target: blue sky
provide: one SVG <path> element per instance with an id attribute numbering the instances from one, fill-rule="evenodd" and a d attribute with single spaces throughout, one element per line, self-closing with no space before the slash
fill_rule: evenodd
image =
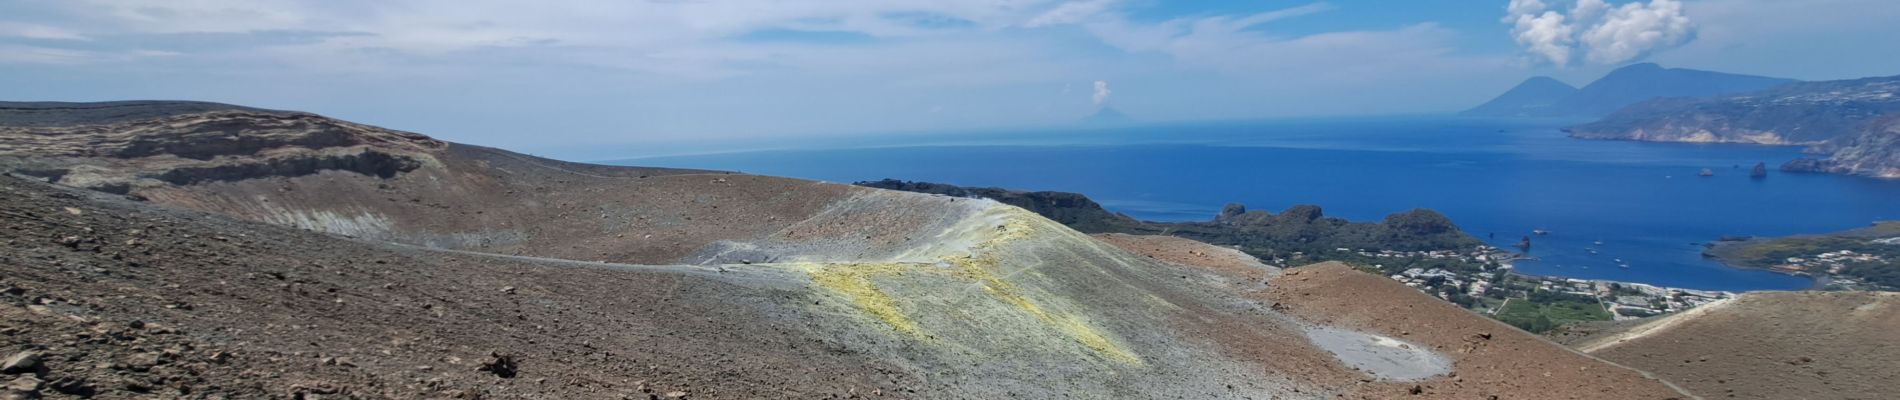
<path id="1" fill-rule="evenodd" d="M 1549 75 L 1580 85 L 1617 66 L 1648 60 L 1672 66 L 1810 79 L 1837 79 L 1900 73 L 1900 2 L 1888 0 L 1716 0 L 1284 1 L 1002 0 L 660 1 L 580 0 L 528 3 L 484 0 L 15 0 L 0 3 L 0 100 L 194 99 L 308 111 L 460 141 L 534 151 L 598 145 L 672 144 L 709 140 L 968 130 L 1070 125 L 1105 105 L 1144 121 L 1441 113 L 1474 105 L 1531 75 Z"/>

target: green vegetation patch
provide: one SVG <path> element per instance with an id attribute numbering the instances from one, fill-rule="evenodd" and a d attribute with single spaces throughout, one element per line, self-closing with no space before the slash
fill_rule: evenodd
<path id="1" fill-rule="evenodd" d="M 1555 296 L 1548 297 L 1533 295 L 1532 298 L 1511 299 L 1494 317 L 1503 322 L 1534 333 L 1542 333 L 1563 325 L 1576 322 L 1612 320 L 1612 315 L 1598 301 Z"/>
<path id="2" fill-rule="evenodd" d="M 1890 288 L 1900 288 L 1900 244 L 1879 243 L 1875 240 L 1900 237 L 1900 222 L 1888 221 L 1870 227 L 1821 235 L 1809 235 L 1719 244 L 1706 253 L 1728 263 L 1744 267 L 1767 268 L 1785 265 L 1789 258 L 1811 259 L 1820 254 L 1848 250 L 1856 253 L 1877 256 L 1888 261 L 1882 262 L 1844 262 L 1839 275 L 1855 278 L 1870 283 Z M 1804 272 L 1823 274 L 1827 272 L 1818 268 L 1801 268 Z"/>

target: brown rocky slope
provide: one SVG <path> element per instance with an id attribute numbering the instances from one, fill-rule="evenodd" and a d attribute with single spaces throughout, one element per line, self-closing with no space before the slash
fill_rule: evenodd
<path id="1" fill-rule="evenodd" d="M 1892 346 L 1900 327 L 1900 292 L 1847 292 L 1755 292 L 1679 314 L 1658 317 L 1639 324 L 1623 324 L 1574 341 L 1576 347 L 1600 357 L 1653 372 L 1709 398 L 1780 399 L 1885 399 L 1900 391 L 1900 374 L 1891 367 L 1900 361 L 1900 350 Z"/>
<path id="2" fill-rule="evenodd" d="M 1322 272 L 1360 278 L 1345 293 L 1411 293 L 1372 303 L 1276 277 L 1273 268 L 1229 259 L 1213 266 L 1182 258 L 1150 258 L 996 202 L 717 172 L 595 166 L 558 162 L 303 114 L 194 103 L 29 103 L 0 107 L 0 168 L 34 179 L 0 178 L 0 223 L 7 224 L 0 352 L 39 360 L 7 373 L 13 395 L 125 397 L 594 398 L 630 397 L 1169 398 L 1679 398 L 1688 396 L 1642 374 L 1566 350 L 1369 275 L 1333 268 Z M 1510 351 L 1464 351 L 1459 342 L 1481 335 Z M 1429 324 L 1382 316 L 1414 315 L 1429 316 Z"/>

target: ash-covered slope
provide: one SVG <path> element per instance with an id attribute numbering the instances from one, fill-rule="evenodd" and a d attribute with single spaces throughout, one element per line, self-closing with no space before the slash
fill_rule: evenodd
<path id="1" fill-rule="evenodd" d="M 1659 317 L 1642 324 L 1625 326 L 1582 339 L 1576 347 L 1597 356 L 1655 373 L 1707 398 L 1774 399 L 1862 399 L 1889 398 L 1900 391 L 1900 372 L 1892 367 L 1900 364 L 1900 348 L 1893 345 L 1900 328 L 1900 292 L 1754 292 L 1678 314 Z"/>
<path id="2" fill-rule="evenodd" d="M 66 124 L 0 124 L 0 168 L 43 181 L 100 190 L 86 196 L 10 178 L 0 219 L 11 226 L 5 284 L 22 288 L 8 313 L 32 322 L 32 334 L 5 336 L 9 349 L 47 353 L 42 379 L 82 378 L 107 397 L 319 393 L 401 398 L 479 394 L 498 398 L 600 397 L 680 394 L 703 398 L 862 396 L 912 398 L 1186 398 L 1485 397 L 1669 398 L 1683 396 L 1660 381 L 1544 343 L 1525 352 L 1465 352 L 1447 342 L 1410 340 L 1436 325 L 1461 338 L 1471 326 L 1513 344 L 1535 338 L 1422 296 L 1368 304 L 1322 296 L 1272 306 L 1273 269 L 1257 265 L 1198 266 L 1143 257 L 1015 207 L 989 201 L 718 172 L 610 167 L 564 163 L 302 114 L 231 109 L 177 111 L 90 124 L 82 115 L 37 116 Z M 141 325 L 179 328 L 162 346 L 120 346 L 110 330 Z M 1328 321 L 1344 308 L 1387 314 L 1427 311 L 1437 323 L 1400 327 L 1376 319 Z M 379 153 L 401 168 L 364 170 L 359 163 L 320 160 Z M 1410 291 L 1368 274 L 1365 290 Z M 91 365 L 135 356 L 138 367 L 94 369 Z M 1466 383 L 1473 375 L 1538 385 Z M 1311 304 L 1313 312 L 1289 312 L 1285 304 Z"/>

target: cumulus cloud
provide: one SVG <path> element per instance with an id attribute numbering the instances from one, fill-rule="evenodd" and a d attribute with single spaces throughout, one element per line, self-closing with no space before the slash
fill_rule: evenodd
<path id="1" fill-rule="evenodd" d="M 1554 64 L 1565 65 L 1569 63 L 1572 52 L 1573 38 L 1572 26 L 1566 23 L 1564 15 L 1554 11 L 1546 10 L 1546 6 L 1538 0 L 1512 0 L 1508 8 L 1509 12 L 1506 22 L 1513 24 L 1512 34 L 1517 43 L 1525 47 L 1528 52 L 1540 56 Z"/>
<path id="2" fill-rule="evenodd" d="M 1109 99 L 1112 92 L 1109 88 L 1106 81 L 1098 80 L 1093 83 L 1093 90 L 1092 101 L 1095 106 L 1104 106 Z"/>
<path id="3" fill-rule="evenodd" d="M 1510 0 L 1503 22 L 1511 25 L 1513 38 L 1530 54 L 1556 65 L 1570 65 L 1580 51 L 1584 61 L 1600 64 L 1616 64 L 1645 57 L 1654 52 L 1682 45 L 1694 38 L 1695 26 L 1684 12 L 1681 2 L 1677 0 L 1651 0 L 1646 3 L 1640 0 L 1618 6 L 1599 0 L 1577 0 L 1565 11 L 1539 0 Z"/>
<path id="4" fill-rule="evenodd" d="M 1683 14 L 1681 2 L 1670 0 L 1654 0 L 1647 5 L 1632 3 L 1619 7 L 1608 9 L 1601 22 L 1580 34 L 1579 40 L 1588 51 L 1588 60 L 1596 63 L 1611 64 L 1642 57 L 1653 51 L 1681 45 L 1693 37 L 1694 24 Z M 1595 0 L 1584 0 L 1584 3 L 1602 3 Z"/>
<path id="5" fill-rule="evenodd" d="M 61 28 L 43 25 L 4 21 L 0 21 L 0 37 L 13 37 L 33 39 L 86 41 L 90 38 L 76 32 Z"/>
<path id="6" fill-rule="evenodd" d="M 1081 23 L 1106 13 L 1117 3 L 1113 0 L 1089 0 L 1063 3 L 1030 19 L 1024 25 L 1028 27 L 1041 27 L 1046 26 Z"/>
<path id="7" fill-rule="evenodd" d="M 530 8 L 508 0 L 66 0 L 0 2 L 0 76 L 0 87 L 27 86 L 40 91 L 15 97 L 162 97 L 182 92 L 225 101 L 267 100 L 266 104 L 346 115 L 384 115 L 379 123 L 429 122 L 413 126 L 427 131 L 446 120 L 480 134 L 514 137 L 504 126 L 535 126 L 532 119 L 500 120 L 388 113 L 388 106 L 420 102 L 513 111 L 526 97 L 547 107 L 635 104 L 653 109 L 638 119 L 595 118 L 574 133 L 627 130 L 728 133 L 936 128 L 1049 122 L 1091 104 L 1186 119 L 1308 114 L 1417 112 L 1419 100 L 1490 79 L 1509 66 L 1510 56 L 1460 52 L 1458 32 L 1428 23 L 1369 30 L 1315 30 L 1313 24 L 1281 28 L 1278 21 L 1353 7 L 1318 1 L 1303 5 L 1267 2 L 1248 7 L 1159 7 L 1151 0 L 752 0 L 674 1 L 571 0 Z M 48 85 L 8 85 L 48 76 L 98 87 L 85 92 Z M 742 119 L 705 117 L 713 110 L 775 111 L 780 116 Z M 985 115 L 980 118 L 902 120 L 942 103 L 945 115 Z M 1136 99 L 1111 99 L 1110 81 L 1147 88 Z M 786 32 L 838 33 L 866 39 L 841 44 Z M 300 93 L 294 101 L 254 91 L 261 83 Z M 114 84 L 157 72 L 177 77 L 149 84 Z"/>

